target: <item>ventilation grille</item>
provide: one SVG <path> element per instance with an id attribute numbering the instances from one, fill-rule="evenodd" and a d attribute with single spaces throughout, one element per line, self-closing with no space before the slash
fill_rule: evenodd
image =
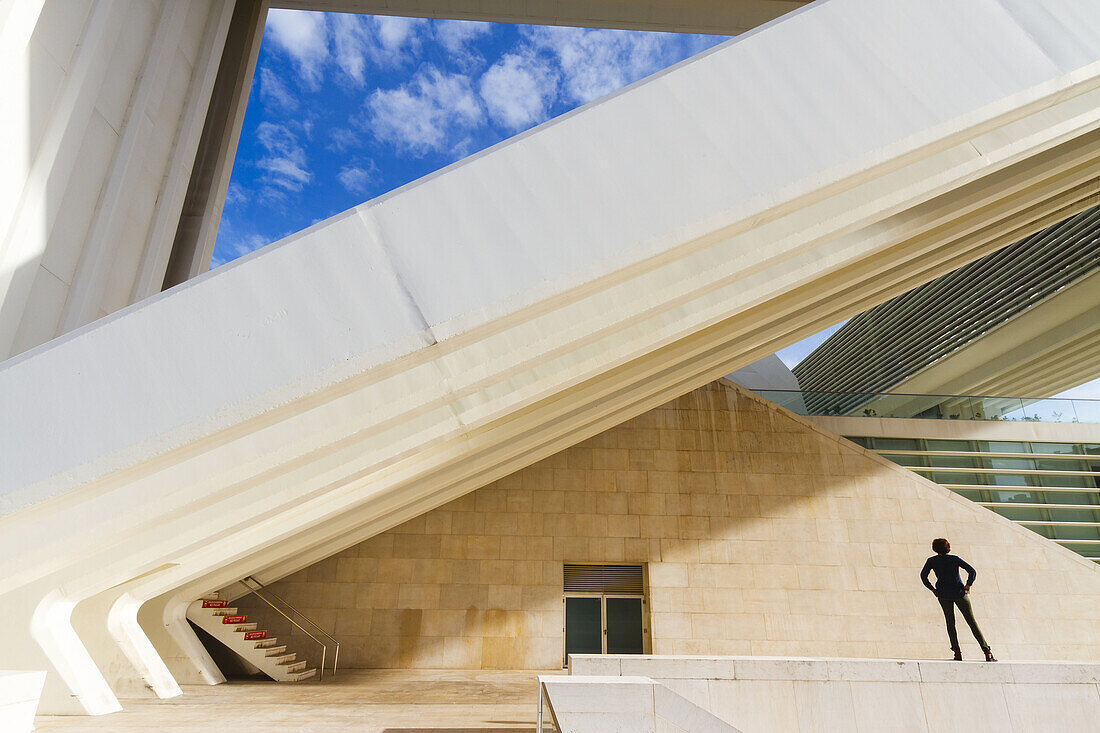
<path id="1" fill-rule="evenodd" d="M 564 569 L 564 592 L 569 593 L 594 593 L 643 595 L 643 567 L 639 565 L 634 566 L 616 565 L 575 565 L 565 564 Z"/>

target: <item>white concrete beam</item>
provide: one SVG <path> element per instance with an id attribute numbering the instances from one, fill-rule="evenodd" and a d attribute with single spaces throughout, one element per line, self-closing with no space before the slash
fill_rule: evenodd
<path id="1" fill-rule="evenodd" d="M 321 11 L 516 23 L 734 35 L 742 33 L 804 6 L 809 0 L 630 0 L 614 2 L 599 2 L 591 0 L 528 0 L 522 3 L 487 3 L 475 0 L 276 0 L 275 7 Z"/>
<path id="2" fill-rule="evenodd" d="M 355 528 L 323 529 L 345 515 L 375 530 L 448 499 L 761 357 L 798 333 L 922 281 L 1088 199 L 1100 146 L 1100 29 L 1100 22 L 1075 26 L 1076 57 L 1058 46 L 1063 23 L 1023 27 L 1003 6 L 833 0 L 799 13 L 355 210 L 0 366 L 0 395 L 12 420 L 0 424 L 0 442 L 14 456 L 0 480 L 1 613 L 35 616 L 14 594 L 81 602 L 173 562 L 164 580 L 185 584 L 277 546 L 282 554 L 335 541 Z M 70 627 L 45 614 L 66 645 L 22 649 L 90 700 L 106 685 Z M 791 108 L 814 115 L 813 126 L 781 113 Z M 1081 8 L 1070 2 L 1047 9 L 1071 17 Z M 849 33 L 845 49 L 833 44 L 841 30 Z M 960 74 L 980 61 L 983 75 Z M 43 705 L 60 701 L 56 686 Z M 928 38 L 943 41 L 929 56 Z"/>

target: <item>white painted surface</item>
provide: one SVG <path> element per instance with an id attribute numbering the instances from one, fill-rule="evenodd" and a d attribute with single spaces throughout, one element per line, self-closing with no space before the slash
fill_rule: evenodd
<path id="1" fill-rule="evenodd" d="M 551 715 L 560 733 L 588 733 L 594 731 L 605 733 L 665 733 L 669 731 L 689 731 L 693 733 L 740 733 L 735 728 L 664 686 L 648 678 L 639 676 L 553 676 L 539 676 L 539 682 L 549 702 Z"/>
<path id="2" fill-rule="evenodd" d="M 571 655 L 571 674 L 582 680 L 635 680 L 643 676 L 672 690 L 693 689 L 692 702 L 747 733 L 804 733 L 840 730 L 877 731 L 918 731 L 932 733 L 965 733 L 976 728 L 1014 733 L 1041 733 L 1054 730 L 1076 733 L 1095 731 L 1100 714 L 1100 663 L 1012 662 L 987 663 L 916 660 L 814 659 L 750 657 L 679 657 Z"/>
<path id="3" fill-rule="evenodd" d="M 163 274 L 175 227 L 150 227 L 154 211 L 170 214 L 180 203 L 198 143 L 198 133 L 205 110 L 226 29 L 231 0 L 193 0 L 183 3 L 154 0 L 20 0 L 12 12 L 0 11 L 3 69 L 0 92 L 5 103 L 0 125 L 5 164 L 0 173 L 0 359 L 21 352 L 146 296 L 150 283 Z"/>
<path id="4" fill-rule="evenodd" d="M 205 583 L 214 586 L 354 533 L 380 531 L 757 359 L 964 258 L 977 255 L 1054 211 L 1081 204 L 1080 186 L 1092 179 L 1100 104 L 1100 7 L 1050 2 L 1038 18 L 1012 4 L 831 0 L 713 51 L 443 171 L 0 366 L 0 444 L 5 452 L 0 497 L 0 614 L 18 621 L 0 632 L 0 643 L 52 671 L 44 699 L 106 712 L 118 703 L 68 621 L 73 606 L 171 563 L 132 597 L 141 600 Z M 36 623 L 38 643 L 17 631 Z"/>
<path id="5" fill-rule="evenodd" d="M 46 675 L 45 671 L 22 671 L 0 670 L 0 729 L 8 733 L 24 733 L 34 730 L 34 719 Z"/>

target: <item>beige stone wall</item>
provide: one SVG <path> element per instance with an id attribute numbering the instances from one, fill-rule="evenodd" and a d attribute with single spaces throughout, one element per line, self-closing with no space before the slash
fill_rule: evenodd
<path id="1" fill-rule="evenodd" d="M 334 632 L 342 643 L 341 660 L 357 667 L 551 668 L 561 665 L 563 641 L 562 562 L 647 562 L 653 652 L 659 654 L 786 655 L 878 657 L 944 657 L 948 647 L 938 604 L 917 578 L 932 538 L 943 535 L 979 570 L 972 601 L 987 638 L 1001 656 L 1013 659 L 1100 659 L 1100 570 L 1068 551 L 726 382 L 709 385 L 280 581 L 274 589 Z M 979 652 L 960 618 L 960 637 L 970 658 Z M 277 633 L 286 633 L 262 608 L 253 610 Z M 309 644 L 295 637 L 296 649 L 308 653 Z"/>

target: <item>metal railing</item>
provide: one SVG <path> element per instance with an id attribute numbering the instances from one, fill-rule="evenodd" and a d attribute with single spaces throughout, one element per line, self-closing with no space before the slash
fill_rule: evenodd
<path id="1" fill-rule="evenodd" d="M 841 392 L 798 390 L 754 390 L 760 395 L 798 414 L 815 416 L 899 418 L 1068 423 L 1100 423 L 1100 400 L 959 395 Z"/>
<path id="2" fill-rule="evenodd" d="M 323 679 L 328 650 L 328 645 L 304 627 L 265 596 L 265 593 L 271 596 L 286 607 L 290 612 L 298 616 L 317 633 L 329 641 L 334 647 L 334 652 L 332 664 L 332 673 L 334 677 L 337 669 L 340 647 L 340 643 L 330 634 L 284 599 L 269 589 L 262 583 L 250 575 L 238 581 L 249 591 L 286 619 L 295 627 L 321 646 L 322 656 L 318 677 L 319 681 Z M 255 588 L 250 583 L 255 584 L 259 589 Z M 259 588 L 265 590 L 262 594 Z"/>

